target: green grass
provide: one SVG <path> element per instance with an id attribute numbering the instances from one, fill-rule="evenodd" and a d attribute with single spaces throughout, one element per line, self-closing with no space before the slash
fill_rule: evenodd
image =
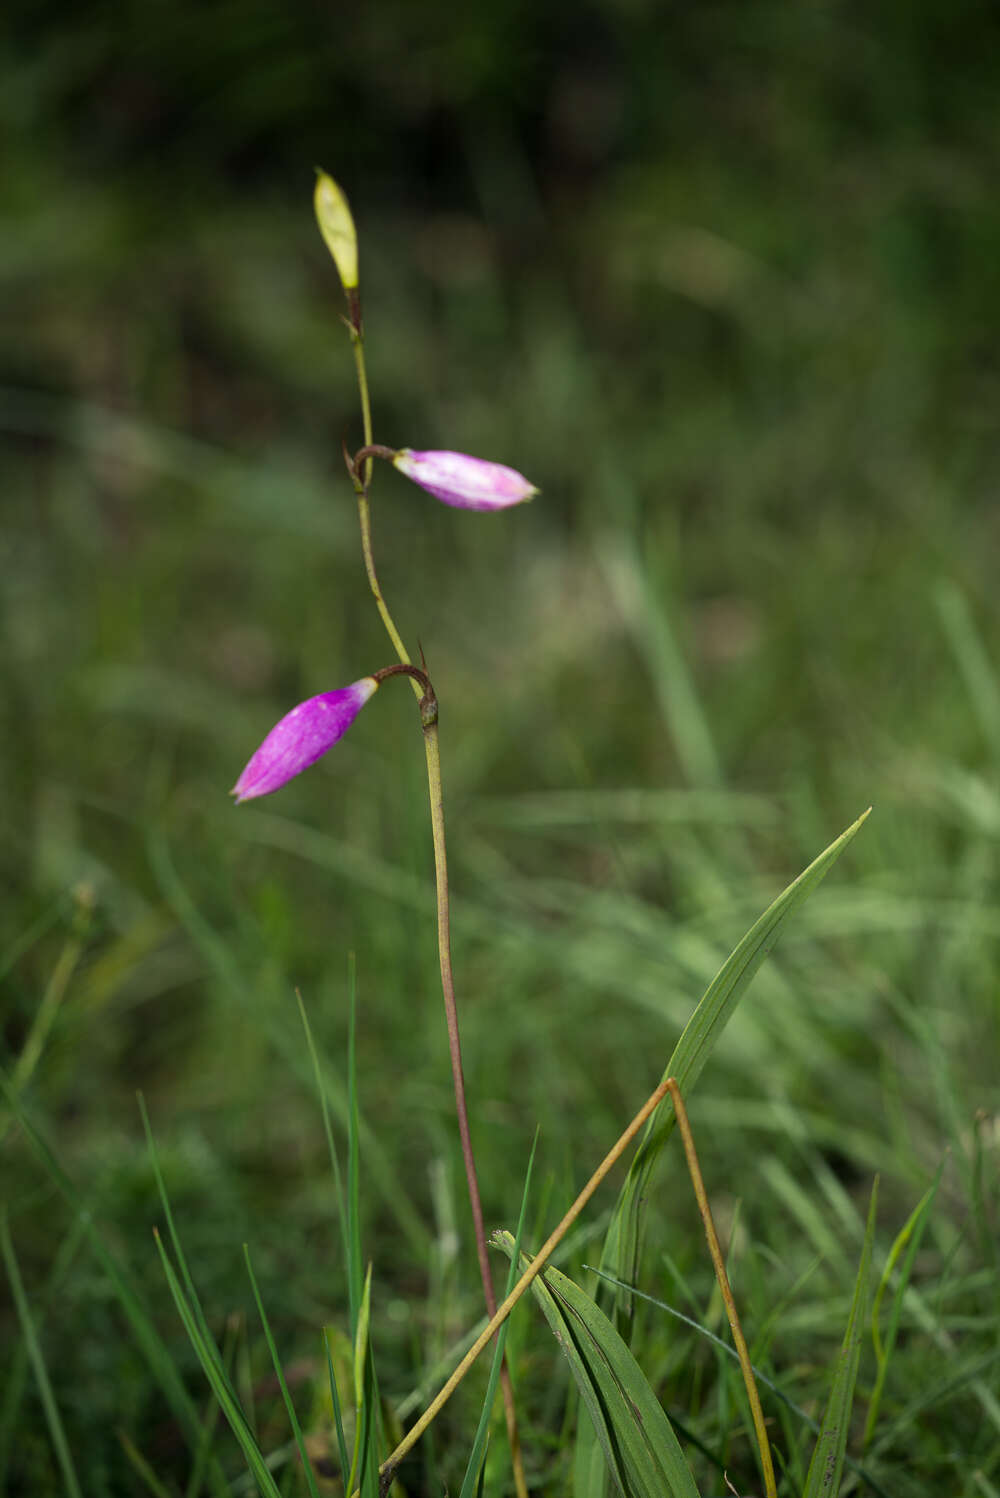
<path id="1" fill-rule="evenodd" d="M 166 1189 L 206 1321 L 280 1492 L 305 1491 L 242 1253 L 245 1242 L 308 1449 L 337 1454 L 321 1328 L 352 1334 L 351 1296 L 322 1112 L 294 993 L 305 1002 L 335 1146 L 346 1161 L 349 958 L 357 965 L 358 1241 L 372 1268 L 371 1337 L 383 1409 L 413 1420 L 481 1317 L 438 990 L 431 857 L 418 722 L 406 689 L 382 691 L 332 756 L 269 802 L 234 811 L 225 791 L 281 711 L 392 659 L 366 591 L 339 439 L 359 426 L 338 290 L 310 213 L 313 160 L 342 176 L 359 218 L 377 439 L 465 449 L 517 465 L 544 491 L 532 505 L 496 518 L 446 512 L 386 470 L 372 492 L 380 576 L 408 643 L 422 642 L 439 696 L 463 1047 L 487 1225 L 514 1228 L 535 1127 L 541 1129 L 524 1248 L 536 1247 L 659 1077 L 694 1006 L 744 932 L 793 877 L 870 803 L 874 814 L 755 978 L 691 1098 L 692 1121 L 754 1362 L 794 1408 L 763 1390 L 784 1495 L 801 1494 L 854 1295 L 872 1176 L 881 1175 L 872 1282 L 940 1170 L 912 1261 L 902 1246 L 881 1298 L 883 1367 L 866 1330 L 847 1452 L 893 1498 L 991 1494 L 1000 1484 L 996 1084 L 1000 1015 L 1000 767 L 994 325 L 1000 304 L 993 23 L 970 7 L 949 27 L 927 7 L 854 19 L 830 8 L 704 6 L 669 20 L 602 6 L 581 26 L 608 70 L 519 15 L 500 40 L 427 4 L 420 25 L 381 0 L 372 33 L 353 15 L 336 36 L 312 15 L 122 13 L 122 29 L 22 17 L 2 57 L 13 216 L 1 255 L 0 414 L 6 494 L 0 523 L 3 1069 L 26 1120 L 0 1119 L 5 1229 L 0 1492 L 139 1492 L 250 1489 L 176 1312 L 151 1235 L 164 1217 L 134 1095 L 145 1095 Z M 702 1494 L 758 1483 L 737 1367 L 709 1339 L 637 1297 L 630 1348 L 672 1419 Z M 725 1324 L 680 1154 L 672 1140 L 651 1179 L 639 1290 L 724 1338 Z M 508 1333 L 529 1472 L 539 1494 L 567 1490 L 575 1418 L 569 1378 L 542 1318 L 523 1306 Z M 488 1375 L 483 1367 L 445 1412 L 404 1479 L 411 1495 L 462 1487 Z M 558 1267 L 590 1287 L 621 1177 L 596 1199 Z M 488 1495 L 508 1491 L 502 1432 L 495 1424 L 484 1471 Z M 65 1184 L 42 1166 L 29 1130 L 48 1143 Z"/>

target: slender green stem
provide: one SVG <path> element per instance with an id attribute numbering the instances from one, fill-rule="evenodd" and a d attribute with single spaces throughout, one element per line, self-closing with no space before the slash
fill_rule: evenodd
<path id="1" fill-rule="evenodd" d="M 370 456 L 365 459 L 362 473 L 351 470 L 357 499 L 363 557 L 370 588 L 380 615 L 393 646 L 401 663 L 410 664 L 411 660 L 383 596 L 375 567 L 373 547 L 369 493 L 374 459 Z M 373 446 L 371 405 L 364 350 L 364 338 L 359 316 L 357 326 L 351 324 L 350 333 L 356 368 L 362 412 L 364 443 L 365 448 Z M 418 684 L 414 680 L 413 687 L 418 699 L 421 694 Z"/>
<path id="2" fill-rule="evenodd" d="M 451 955 L 449 892 L 436 700 L 425 676 L 422 681 L 413 670 L 410 683 L 420 703 L 427 768 L 436 878 L 439 958 L 458 1124 L 482 1285 L 489 1317 L 495 1316 L 497 1305 L 489 1262 L 476 1167 L 469 1124 Z M 357 498 L 363 555 L 369 583 L 378 611 L 402 666 L 412 667 L 411 659 L 383 597 L 374 562 L 369 494 L 373 456 L 367 455 L 361 472 L 350 468 Z M 521 1454 L 512 1381 L 505 1356 L 501 1365 L 501 1381 L 506 1425 L 517 1498 L 529 1498 Z M 372 418 L 359 305 L 352 313 L 350 328 L 362 409 L 364 448 L 373 448 Z"/>
<path id="3" fill-rule="evenodd" d="M 410 657 L 385 602 L 375 569 L 371 533 L 370 507 L 367 492 L 358 487 L 357 492 L 363 555 L 370 587 L 384 625 L 401 663 L 410 664 Z M 419 691 L 414 684 L 418 697 Z"/>
<path id="4" fill-rule="evenodd" d="M 496 1316 L 497 1304 L 488 1255 L 485 1230 L 468 1114 L 451 955 L 450 924 L 450 904 L 436 700 L 432 717 L 425 708 L 429 698 L 425 696 L 421 703 L 435 862 L 439 959 L 458 1124 L 480 1272 L 489 1318 Z M 505 1355 L 501 1365 L 503 1402 L 516 1491 L 520 1498 L 527 1498 L 513 1390 Z"/>
<path id="5" fill-rule="evenodd" d="M 671 1078 L 665 1083 L 670 1092 L 692 1182 L 717 1280 L 724 1302 L 748 1397 L 759 1450 L 767 1498 L 776 1498 L 776 1480 L 766 1427 L 749 1352 L 742 1330 L 710 1208 L 681 1091 L 675 1079 Z"/>
<path id="6" fill-rule="evenodd" d="M 468 1117 L 451 954 L 450 929 L 450 907 L 438 731 L 436 721 L 424 727 L 424 734 L 436 877 L 439 959 L 461 1147 L 466 1171 L 480 1267 L 489 1315 L 496 1314 L 496 1301 L 486 1246 L 484 1225 Z"/>
<path id="7" fill-rule="evenodd" d="M 364 441 L 366 447 L 373 445 L 373 432 L 370 396 L 364 352 L 364 336 L 359 313 L 357 325 L 351 325 L 350 331 L 361 401 Z M 372 469 L 372 459 L 368 458 L 362 480 L 365 490 L 370 484 Z"/>

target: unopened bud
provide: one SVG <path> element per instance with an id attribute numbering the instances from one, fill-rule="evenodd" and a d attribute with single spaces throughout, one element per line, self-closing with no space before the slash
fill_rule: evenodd
<path id="1" fill-rule="evenodd" d="M 348 295 L 357 290 L 359 282 L 357 237 L 353 220 L 345 195 L 336 182 L 327 174 L 319 171 L 313 198 L 315 213 L 321 233 L 334 261 L 344 289 Z"/>
<path id="2" fill-rule="evenodd" d="M 231 792 L 240 802 L 273 792 L 313 764 L 345 734 L 365 704 L 377 689 L 379 683 L 371 675 L 347 687 L 313 697 L 296 706 L 275 725 L 251 758 Z"/>
<path id="3" fill-rule="evenodd" d="M 467 455 L 449 451 L 416 451 L 404 447 L 393 455 L 392 462 L 398 470 L 444 503 L 457 507 L 481 511 L 502 509 L 530 499 L 540 491 L 518 472 L 503 465 Z"/>

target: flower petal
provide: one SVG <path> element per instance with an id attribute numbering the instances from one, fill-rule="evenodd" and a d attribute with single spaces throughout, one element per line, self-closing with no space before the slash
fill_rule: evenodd
<path id="1" fill-rule="evenodd" d="M 364 705 L 377 689 L 378 682 L 370 675 L 347 687 L 313 697 L 297 705 L 275 725 L 249 761 L 231 792 L 238 803 L 273 792 L 314 763 L 344 735 Z"/>
<path id="2" fill-rule="evenodd" d="M 444 503 L 457 507 L 481 511 L 497 510 L 529 500 L 539 492 L 521 473 L 503 465 L 451 451 L 418 451 L 404 448 L 394 454 L 393 463 L 397 469 Z"/>

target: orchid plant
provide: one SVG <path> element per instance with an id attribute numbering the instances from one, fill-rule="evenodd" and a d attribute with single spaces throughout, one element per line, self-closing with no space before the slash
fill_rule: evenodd
<path id="1" fill-rule="evenodd" d="M 244 768 L 231 792 L 238 803 L 273 793 L 317 761 L 340 740 L 382 682 L 395 675 L 408 675 L 418 698 L 425 748 L 436 875 L 439 957 L 458 1124 L 484 1296 L 490 1319 L 497 1313 L 467 1108 L 451 952 L 449 897 L 436 695 L 426 670 L 413 665 L 381 591 L 374 562 L 370 516 L 370 492 L 374 458 L 383 459 L 445 505 L 478 512 L 502 510 L 532 499 L 539 491 L 522 474 L 503 464 L 448 450 L 396 449 L 373 442 L 371 407 L 365 360 L 356 232 L 346 197 L 330 176 L 319 173 L 313 200 L 319 227 L 334 260 L 348 304 L 347 324 L 356 364 L 364 433 L 364 446 L 345 458 L 357 499 L 363 557 L 372 594 L 399 661 L 376 670 L 345 687 L 319 694 L 293 707 L 269 732 Z M 510 1376 L 504 1362 L 501 1372 L 507 1430 L 518 1498 L 527 1496 Z"/>

